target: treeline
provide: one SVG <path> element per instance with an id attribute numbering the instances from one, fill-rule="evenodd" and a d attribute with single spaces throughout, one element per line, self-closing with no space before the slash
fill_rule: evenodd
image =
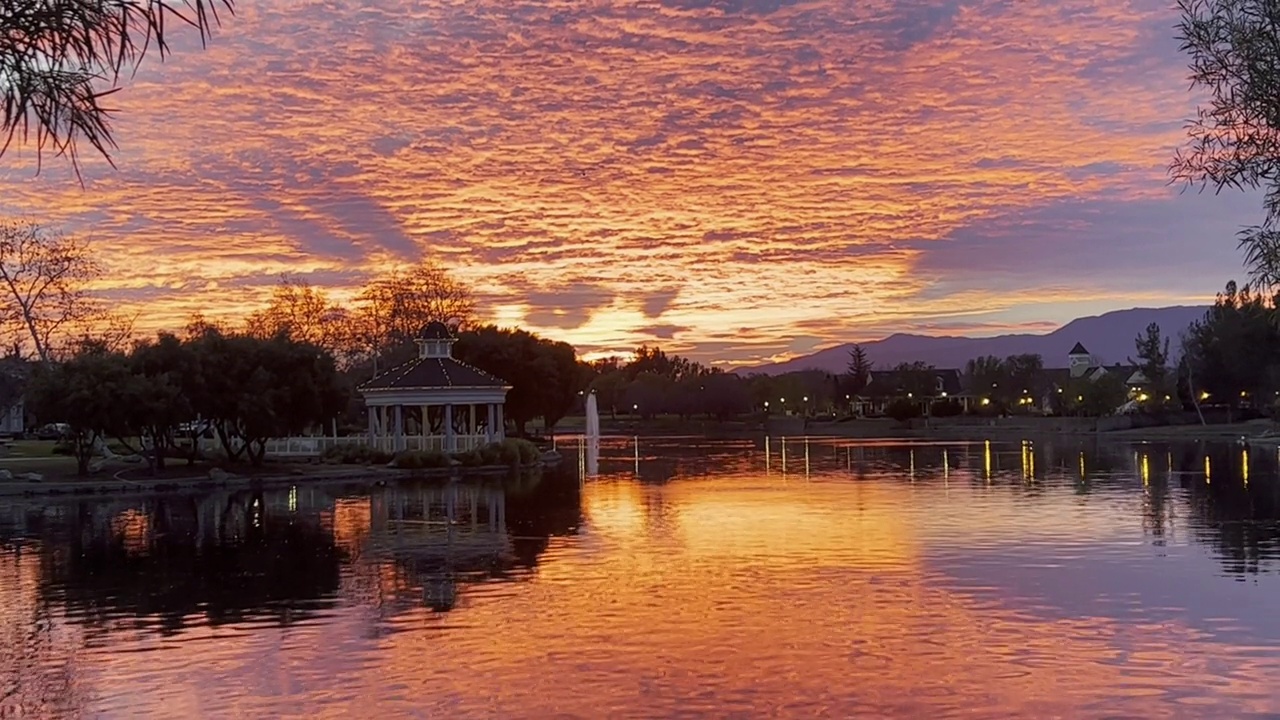
<path id="1" fill-rule="evenodd" d="M 1177 370 L 1177 380 L 1180 390 L 1198 410 L 1204 405 L 1224 406 L 1234 418 L 1246 409 L 1273 415 L 1280 409 L 1280 306 L 1280 294 L 1264 294 L 1238 287 L 1233 281 L 1220 293 L 1202 320 L 1193 323 L 1182 338 L 1182 355 Z"/>
<path id="2" fill-rule="evenodd" d="M 179 439 L 189 437 L 193 446 L 183 455 L 194 460 L 196 436 L 207 428 L 215 433 L 229 459 L 261 463 L 267 439 L 300 434 L 335 417 L 345 407 L 349 393 L 330 354 L 318 347 L 293 340 L 283 334 L 267 339 L 224 333 L 210 327 L 185 338 L 165 333 L 153 340 L 136 343 L 128 353 L 89 343 L 67 361 L 37 365 L 26 390 L 27 410 L 40 418 L 69 425 L 68 442 L 83 475 L 106 440 L 112 440 L 145 458 L 157 471 L 179 451 Z M 204 421 L 200 427 L 193 426 L 197 417 Z"/>

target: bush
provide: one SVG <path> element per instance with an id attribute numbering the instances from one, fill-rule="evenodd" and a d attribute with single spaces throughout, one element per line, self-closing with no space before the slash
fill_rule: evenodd
<path id="1" fill-rule="evenodd" d="M 533 442 L 524 439 L 516 438 L 503 440 L 504 445 L 509 444 L 514 448 L 518 456 L 519 461 L 521 465 L 529 465 L 538 461 L 541 457 L 541 452 Z"/>
<path id="2" fill-rule="evenodd" d="M 392 459 L 392 455 L 384 451 L 363 444 L 359 445 L 338 445 L 327 448 L 321 455 L 322 461 L 334 464 L 373 465 L 381 465 L 389 463 Z"/>
<path id="3" fill-rule="evenodd" d="M 54 455 L 62 455 L 69 456 L 74 455 L 74 448 L 70 443 L 62 441 L 58 441 L 52 448 L 50 452 Z"/>
<path id="4" fill-rule="evenodd" d="M 399 469 L 427 469 L 446 468 L 451 466 L 451 461 L 445 453 L 437 450 L 430 450 L 426 451 L 407 451 L 397 454 L 391 462 L 392 466 Z"/>
<path id="5" fill-rule="evenodd" d="M 964 410 L 963 404 L 957 400 L 953 399 L 946 399 L 932 404 L 930 414 L 935 417 L 942 418 L 955 417 L 961 415 Z"/>
<path id="6" fill-rule="evenodd" d="M 460 453 L 454 455 L 454 459 L 459 462 L 462 466 L 471 468 L 480 467 L 486 464 L 484 453 L 478 448 Z"/>
<path id="7" fill-rule="evenodd" d="M 919 417 L 921 414 L 919 404 L 911 400 L 901 399 L 892 402 L 885 408 L 885 414 L 889 417 L 900 422 L 904 422 Z"/>

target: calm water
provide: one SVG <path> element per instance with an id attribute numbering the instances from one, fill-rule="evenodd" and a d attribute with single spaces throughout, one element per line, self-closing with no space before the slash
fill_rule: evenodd
<path id="1" fill-rule="evenodd" d="M 675 440 L 604 443 L 596 477 L 581 480 L 572 450 L 566 467 L 537 479 L 437 488 L 426 484 L 368 490 L 324 488 L 35 505 L 0 501 L 0 718 L 35 717 L 747 717 L 1280 717 L 1280 492 L 1276 452 L 1231 447 L 974 444 L 888 446 L 797 440 L 740 442 Z"/>

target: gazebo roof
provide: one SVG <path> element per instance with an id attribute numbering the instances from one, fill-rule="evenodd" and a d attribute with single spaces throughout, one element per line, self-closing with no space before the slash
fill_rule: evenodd
<path id="1" fill-rule="evenodd" d="M 457 388 L 489 388 L 498 389 L 508 387 L 505 381 L 451 357 L 420 357 L 393 368 L 375 377 L 357 388 L 362 392 L 384 390 L 419 390 Z"/>
<path id="2" fill-rule="evenodd" d="M 425 326 L 420 335 L 419 339 L 424 340 L 444 340 L 455 339 L 448 327 L 444 323 L 437 321 L 433 321 Z"/>
<path id="3" fill-rule="evenodd" d="M 1071 350 L 1070 349 L 1069 355 L 1088 355 L 1089 353 L 1082 344 L 1081 342 L 1077 342 Z"/>

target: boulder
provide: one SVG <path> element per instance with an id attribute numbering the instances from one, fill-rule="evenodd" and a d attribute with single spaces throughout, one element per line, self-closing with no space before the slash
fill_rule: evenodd
<path id="1" fill-rule="evenodd" d="M 14 475 L 15 479 L 21 480 L 34 483 L 38 483 L 43 481 L 43 475 L 39 473 L 30 472 Z"/>
<path id="2" fill-rule="evenodd" d="M 208 476 L 211 481 L 218 482 L 226 482 L 231 478 L 230 474 L 220 468 L 215 467 L 209 470 Z"/>
<path id="3" fill-rule="evenodd" d="M 136 464 L 143 462 L 143 457 L 140 455 L 133 454 L 135 455 L 119 456 L 119 460 L 120 459 L 127 463 Z"/>
<path id="4" fill-rule="evenodd" d="M 13 473 L 7 469 L 0 469 L 0 482 L 7 481 L 12 481 L 14 477 Z"/>

